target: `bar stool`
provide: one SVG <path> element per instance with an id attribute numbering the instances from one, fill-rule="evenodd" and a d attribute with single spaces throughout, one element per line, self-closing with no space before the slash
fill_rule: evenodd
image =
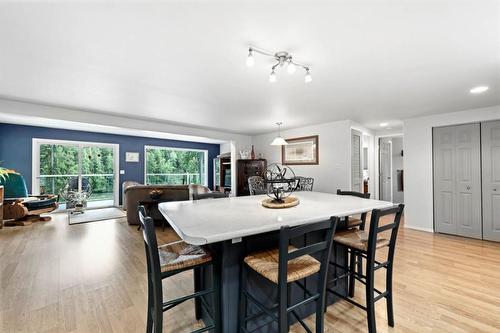
<path id="1" fill-rule="evenodd" d="M 341 224 L 342 227 L 348 229 L 359 227 L 360 230 L 364 230 L 366 221 L 367 214 L 366 212 L 361 214 L 360 218 L 355 217 L 351 216 L 346 216 L 343 220 Z M 370 193 L 364 193 L 353 191 L 343 191 L 337 188 L 337 195 L 348 196 L 353 196 L 366 199 L 370 199 Z M 337 276 L 338 268 L 333 261 L 329 264 L 333 265 L 334 276 Z M 358 264 L 357 270 L 362 271 L 362 263 L 361 259 L 357 260 Z M 334 243 L 333 246 L 335 255 L 337 252 L 337 247 L 338 245 Z M 348 260 L 348 254 L 346 250 L 344 260 L 346 263 Z"/>
<path id="2" fill-rule="evenodd" d="M 364 228 L 366 220 L 367 213 L 366 212 L 361 214 L 361 218 L 360 219 L 350 216 L 346 217 L 346 228 L 350 229 L 351 228 L 357 227 L 359 226 L 361 230 L 364 230 Z M 353 191 L 343 191 L 339 189 L 337 189 L 337 195 L 344 195 L 353 196 L 361 198 L 368 199 L 370 198 L 370 193 L 364 193 Z"/>
<path id="3" fill-rule="evenodd" d="M 284 333 L 289 331 L 289 318 L 292 314 L 309 333 L 311 331 L 296 312 L 297 308 L 316 301 L 316 332 L 324 332 L 324 315 L 326 279 L 333 238 L 338 219 L 336 216 L 326 221 L 297 227 L 281 227 L 280 234 L 279 248 L 252 253 L 245 257 L 240 278 L 240 304 L 239 325 L 240 331 L 245 333 L 257 331 L 275 321 L 278 323 L 278 333 Z M 277 304 L 269 308 L 247 291 L 247 279 L 248 269 L 252 270 L 262 277 L 272 282 L 278 289 L 278 299 Z M 306 244 L 299 248 L 291 245 L 291 240 L 301 238 L 310 233 L 322 233 L 320 240 L 311 244 Z M 292 283 L 296 283 L 308 297 L 296 304 L 290 305 L 290 288 Z M 269 321 L 248 332 L 247 325 L 248 321 L 262 316 L 271 317 Z M 308 290 L 305 285 L 305 278 L 318 273 L 318 282 L 317 289 L 314 293 Z M 247 301 L 252 302 L 261 312 L 249 316 L 247 312 Z M 315 253 L 320 256 L 319 261 L 310 255 Z M 304 279 L 304 283 L 299 282 Z"/>
<path id="4" fill-rule="evenodd" d="M 164 245 L 158 247 L 153 219 L 147 216 L 145 210 L 144 206 L 139 206 L 138 211 L 140 222 L 142 226 L 147 261 L 148 283 L 148 290 L 147 333 L 153 332 L 155 333 L 162 332 L 163 318 L 163 313 L 190 299 L 198 299 L 210 318 L 208 323 L 205 327 L 192 331 L 197 333 L 212 330 L 215 332 L 221 332 L 220 303 L 220 271 L 219 262 L 205 248 L 190 245 L 182 241 L 175 242 Z M 163 289 L 162 280 L 185 271 L 206 266 L 212 266 L 212 287 L 207 289 L 164 302 L 163 299 Z M 211 294 L 213 303 L 211 307 L 204 297 Z"/>
<path id="5" fill-rule="evenodd" d="M 393 264 L 396 240 L 401 217 L 405 206 L 401 204 L 396 207 L 385 209 L 374 209 L 371 214 L 370 227 L 368 232 L 356 229 L 352 229 L 338 232 L 334 237 L 334 243 L 345 246 L 350 254 L 350 259 L 347 267 L 342 267 L 347 273 L 344 275 L 336 277 L 337 280 L 349 276 L 349 296 L 347 297 L 338 293 L 331 288 L 327 288 L 327 291 L 366 311 L 367 313 L 368 333 L 376 333 L 375 306 L 375 302 L 383 298 L 386 298 L 387 308 L 388 325 L 394 328 L 393 299 L 392 277 L 393 269 Z M 349 298 L 354 296 L 355 279 L 366 285 L 366 307 Z M 374 272 L 382 268 L 386 268 L 386 290 L 382 292 L 374 287 Z M 386 261 L 380 262 L 375 259 L 377 250 L 388 246 L 388 253 Z M 395 214 L 394 221 L 388 224 L 379 226 L 380 218 L 391 214 Z M 361 270 L 356 270 L 356 260 L 362 260 L 366 258 L 366 272 L 365 276 Z M 391 230 L 390 239 L 379 237 L 379 233 Z"/>

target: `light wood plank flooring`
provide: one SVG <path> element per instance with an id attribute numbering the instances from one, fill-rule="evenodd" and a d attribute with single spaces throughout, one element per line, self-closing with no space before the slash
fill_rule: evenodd
<path id="1" fill-rule="evenodd" d="M 56 214 L 53 221 L 25 227 L 11 227 L 0 230 L 0 332 L 144 332 L 146 301 L 146 267 L 141 233 L 121 219 L 68 226 L 65 214 Z M 387 327 L 384 300 L 377 303 L 377 324 L 380 332 L 500 332 L 500 244 L 402 229 L 399 236 L 396 254 L 395 277 L 395 310 L 396 328 Z M 364 312 L 343 301 L 327 308 L 326 321 L 327 332 L 367 332 Z M 187 302 L 165 315 L 165 332 L 184 332 L 201 325 L 194 320 L 193 302 Z M 177 296 L 192 289 L 191 273 L 183 273 L 166 282 L 166 295 Z M 170 228 L 163 233 L 159 228 L 157 235 L 161 244 L 178 238 Z M 379 288 L 383 288 L 384 272 L 377 273 Z M 364 289 L 361 285 L 357 290 L 357 298 L 363 300 Z M 302 332 L 301 327 L 293 326 L 292 332 Z M 308 319 L 313 327 L 313 317 Z"/>

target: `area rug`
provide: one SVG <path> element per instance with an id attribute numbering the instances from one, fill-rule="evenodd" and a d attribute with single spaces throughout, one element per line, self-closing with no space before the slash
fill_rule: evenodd
<path id="1" fill-rule="evenodd" d="M 120 209 L 115 207 L 108 208 L 94 209 L 87 210 L 82 214 L 72 214 L 68 213 L 68 219 L 70 225 L 84 223 L 100 221 L 115 219 L 121 218 L 125 218 L 126 214 Z"/>

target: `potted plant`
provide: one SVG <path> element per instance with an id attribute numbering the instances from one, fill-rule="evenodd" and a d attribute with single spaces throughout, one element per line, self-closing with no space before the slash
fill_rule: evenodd
<path id="1" fill-rule="evenodd" d="M 0 166 L 0 178 L 2 181 L 6 181 L 4 180 L 8 177 L 9 171 L 9 170 L 5 168 Z"/>

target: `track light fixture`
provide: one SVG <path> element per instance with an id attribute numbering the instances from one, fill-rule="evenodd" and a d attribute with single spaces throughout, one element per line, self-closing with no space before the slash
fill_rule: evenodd
<path id="1" fill-rule="evenodd" d="M 269 82 L 273 83 L 277 81 L 276 70 L 280 67 L 286 67 L 289 74 L 295 73 L 298 67 L 304 69 L 306 73 L 305 72 L 304 82 L 309 84 L 312 80 L 312 77 L 310 73 L 310 68 L 303 64 L 298 63 L 294 61 L 291 54 L 285 51 L 276 52 L 276 53 L 269 52 L 265 50 L 250 46 L 248 56 L 246 62 L 247 66 L 250 67 L 254 66 L 255 62 L 254 54 L 257 53 L 273 58 L 278 62 L 271 67 L 271 72 L 269 78 Z"/>

